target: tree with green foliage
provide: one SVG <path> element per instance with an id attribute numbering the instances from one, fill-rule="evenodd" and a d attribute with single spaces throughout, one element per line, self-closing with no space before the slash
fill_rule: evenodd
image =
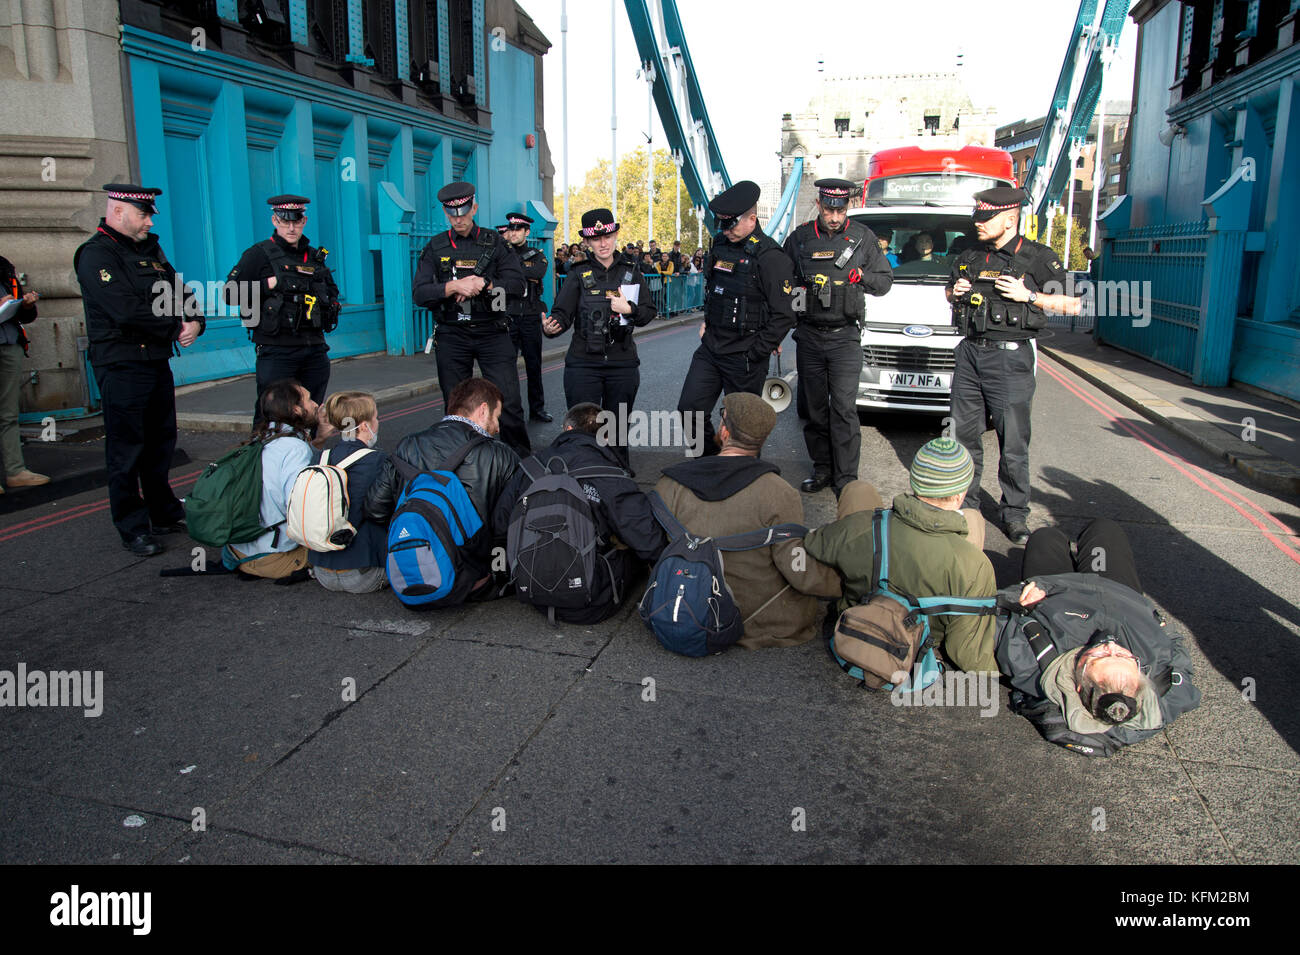
<path id="1" fill-rule="evenodd" d="M 1066 216 L 1060 213 L 1052 221 L 1051 236 L 1049 244 L 1068 271 L 1088 271 L 1088 262 L 1083 253 L 1089 224 L 1076 218 L 1071 231 L 1069 259 L 1067 263 L 1064 251 L 1066 224 Z"/>
<path id="2" fill-rule="evenodd" d="M 654 151 L 654 237 L 663 251 L 671 251 L 674 239 L 681 240 L 683 254 L 690 255 L 697 246 L 697 221 L 694 206 L 668 149 Z M 618 202 L 617 217 L 620 224 L 619 247 L 631 242 L 639 242 L 648 247 L 648 197 L 646 189 L 647 148 L 639 147 L 621 158 L 618 165 Z M 580 242 L 579 228 L 582 214 L 593 208 L 610 208 L 610 161 L 603 159 L 587 172 L 583 185 L 569 190 L 569 243 Z M 679 191 L 681 199 L 681 234 L 675 237 L 676 203 L 674 187 Z"/>

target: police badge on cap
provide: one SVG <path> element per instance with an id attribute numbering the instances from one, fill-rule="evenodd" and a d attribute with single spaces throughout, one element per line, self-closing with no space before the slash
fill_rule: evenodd
<path id="1" fill-rule="evenodd" d="M 523 228 L 527 229 L 535 220 L 523 213 L 512 212 L 507 214 L 507 218 L 508 228 Z"/>
<path id="2" fill-rule="evenodd" d="M 850 196 L 855 190 L 854 184 L 848 180 L 837 178 L 818 179 L 814 184 L 819 191 L 819 201 L 824 208 L 842 208 L 847 206 Z"/>
<path id="3" fill-rule="evenodd" d="M 466 215 L 474 202 L 475 190 L 472 184 L 463 182 L 455 182 L 445 186 L 437 192 L 437 198 L 449 215 Z"/>
<path id="4" fill-rule="evenodd" d="M 103 187 L 110 199 L 128 203 L 150 215 L 158 213 L 153 199 L 162 194 L 162 190 L 133 184 L 124 184 L 110 183 Z"/>
<path id="5" fill-rule="evenodd" d="M 619 223 L 615 221 L 612 213 L 609 209 L 601 208 L 588 211 L 582 215 L 580 233 L 584 237 L 590 238 L 614 234 L 619 231 Z"/>
<path id="6" fill-rule="evenodd" d="M 307 197 L 286 194 L 269 198 L 267 201 L 276 217 L 286 222 L 301 221 L 305 216 L 305 208 L 310 201 Z"/>
<path id="7" fill-rule="evenodd" d="M 1016 187 L 995 187 L 976 193 L 974 197 L 976 202 L 972 217 L 975 222 L 984 222 L 1005 211 L 1018 208 L 1028 202 L 1028 198 L 1023 189 Z"/>

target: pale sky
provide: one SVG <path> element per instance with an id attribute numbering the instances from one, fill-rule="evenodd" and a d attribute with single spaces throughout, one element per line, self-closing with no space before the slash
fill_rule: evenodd
<path id="1" fill-rule="evenodd" d="M 819 58 L 827 74 L 949 71 L 956 65 L 958 51 L 964 53 L 963 76 L 975 107 L 996 108 L 1000 125 L 1047 112 L 1079 5 L 1077 0 L 1044 0 L 994 8 L 977 0 L 865 1 L 854 3 L 802 0 L 794 4 L 755 0 L 746 3 L 679 0 L 678 8 L 714 130 L 732 181 L 779 179 L 780 115 L 805 108 L 817 85 Z M 637 76 L 638 56 L 623 0 L 568 0 L 569 182 L 576 189 L 595 162 L 611 155 L 611 7 L 616 27 L 617 144 L 620 156 L 645 143 L 648 88 Z M 553 45 L 544 60 L 545 126 L 555 168 L 556 206 L 563 186 L 561 0 L 518 0 Z M 1136 26 L 1130 19 L 1104 90 L 1108 100 L 1130 99 Z M 668 148 L 656 114 L 653 119 L 654 148 Z M 999 16 L 980 21 L 977 10 L 999 10 Z"/>

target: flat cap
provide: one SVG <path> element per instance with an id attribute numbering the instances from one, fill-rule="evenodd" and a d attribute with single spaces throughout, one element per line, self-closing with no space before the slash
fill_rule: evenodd
<path id="1" fill-rule="evenodd" d="M 761 443 L 767 438 L 776 425 L 777 417 L 775 410 L 759 396 L 745 392 L 733 392 L 723 399 L 723 408 L 729 429 L 742 432 L 746 436 Z"/>

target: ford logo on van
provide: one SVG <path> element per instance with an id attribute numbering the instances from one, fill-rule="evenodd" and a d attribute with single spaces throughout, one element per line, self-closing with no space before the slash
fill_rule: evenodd
<path id="1" fill-rule="evenodd" d="M 910 325 L 903 328 L 903 334 L 911 337 L 922 338 L 933 335 L 933 330 L 930 326 L 922 325 Z"/>

